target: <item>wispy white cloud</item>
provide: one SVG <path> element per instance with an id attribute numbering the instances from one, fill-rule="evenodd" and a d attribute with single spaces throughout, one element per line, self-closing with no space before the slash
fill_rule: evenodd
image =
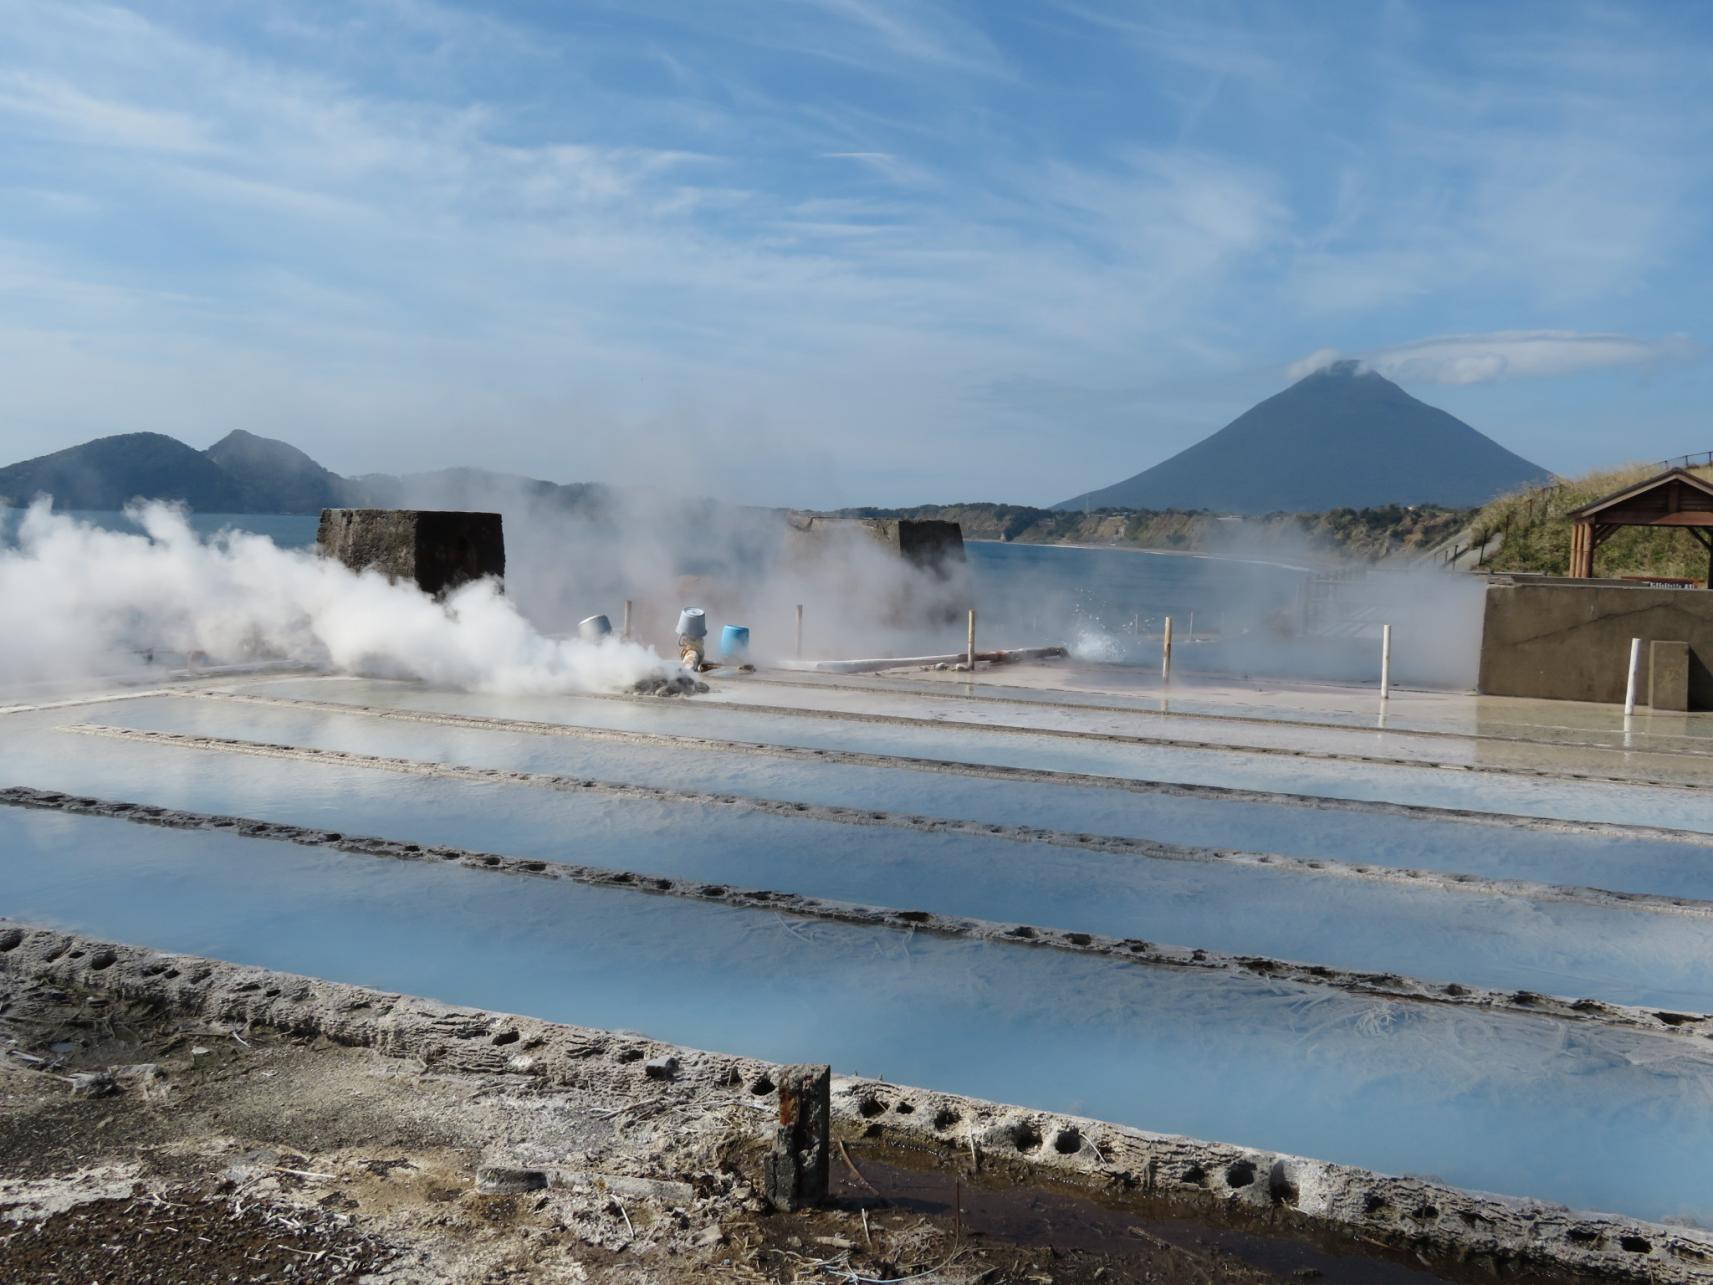
<path id="1" fill-rule="evenodd" d="M 198 120 L 176 111 L 156 109 L 98 96 L 56 77 L 14 71 L 0 73 L 0 119 L 10 117 L 18 128 L 42 130 L 48 137 L 103 146 L 169 152 L 209 151 L 213 145 Z"/>
<path id="2" fill-rule="evenodd" d="M 1643 367 L 1696 360 L 1702 355 L 1700 346 L 1685 335 L 1645 338 L 1624 335 L 1542 330 L 1442 336 L 1410 342 L 1356 355 L 1364 366 L 1405 382 L 1462 385 L 1518 378 L 1546 378 L 1620 367 Z M 1287 378 L 1298 379 L 1345 356 L 1335 349 L 1324 348 L 1288 366 Z"/>
<path id="3" fill-rule="evenodd" d="M 379 467 L 399 441 L 458 459 L 473 421 L 508 465 L 566 477 L 648 475 L 693 453 L 710 424 L 775 424 L 766 469 L 738 469 L 743 495 L 789 502 L 910 498 L 862 491 L 878 457 L 910 458 L 927 498 L 950 489 L 1053 501 L 1097 480 L 1070 476 L 1077 452 L 1143 466 L 1155 424 L 1195 425 L 1195 388 L 1274 378 L 1277 354 L 1322 338 L 1362 355 L 1374 336 L 1527 325 L 1575 329 L 1462 335 L 1368 355 L 1416 378 L 1469 381 L 1676 360 L 1668 342 L 1623 337 L 1693 328 L 1706 273 L 1709 95 L 1685 70 L 1707 43 L 1633 29 L 1522 43 L 1463 25 L 1359 16 L 1328 23 L 1296 10 L 1221 12 L 1079 0 L 1040 8 L 858 0 L 541 7 L 525 20 L 446 0 L 256 0 L 211 17 L 194 7 L 0 0 L 0 324 L 12 439 L 43 449 L 111 428 L 114 404 L 207 438 L 243 421 L 246 390 L 256 390 L 254 420 L 350 468 Z M 641 427 L 672 448 L 618 456 L 614 435 Z M 1002 424 L 1017 428 L 1005 452 L 970 452 Z M 1033 388 L 1004 406 L 972 389 Z M 1121 405 L 1067 390 L 1124 388 Z"/>

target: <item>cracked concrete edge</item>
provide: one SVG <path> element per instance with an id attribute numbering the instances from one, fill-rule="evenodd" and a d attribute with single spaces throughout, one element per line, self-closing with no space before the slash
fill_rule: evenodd
<path id="1" fill-rule="evenodd" d="M 1576 1272 L 1603 1279 L 1672 1285 L 1705 1280 L 1713 1269 L 1713 1233 L 1460 1189 L 1424 1179 L 1385 1176 L 1351 1166 L 1147 1131 L 860 1078 L 834 1079 L 833 1118 L 840 1131 L 929 1149 L 950 1156 L 968 1152 L 1014 1176 L 1062 1182 L 1104 1194 L 1161 1197 L 1211 1210 L 1227 1206 L 1286 1214 L 1316 1229 L 1453 1262 Z M 251 1024 L 373 1051 L 442 1072 L 514 1077 L 520 1094 L 537 1085 L 622 1093 L 671 1091 L 716 1106 L 772 1102 L 774 1063 L 668 1045 L 643 1037 L 464 1007 L 253 967 L 96 940 L 54 929 L 0 921 L 0 973 L 112 995 L 212 1021 Z M 651 1078 L 646 1062 L 667 1054 L 677 1059 L 670 1081 Z"/>
<path id="2" fill-rule="evenodd" d="M 1442 892 L 1510 897 L 1713 919 L 1713 900 L 1496 878 L 1468 873 L 1272 853 L 1198 847 L 1140 838 L 1000 824 L 965 818 L 933 816 L 606 780 L 577 775 L 531 772 L 159 730 L 81 722 L 56 728 L 64 733 L 251 756 L 468 781 L 481 784 L 507 784 L 666 803 L 737 809 L 790 819 L 960 835 L 1016 843 L 1037 843 L 1146 859 L 1264 867 L 1296 874 L 1405 885 Z"/>
<path id="3" fill-rule="evenodd" d="M 862 751 L 790 745 L 436 711 L 386 707 L 205 688 L 165 691 L 164 696 L 320 712 L 461 729 L 762 756 L 819 764 L 885 768 L 1015 782 L 1095 788 L 1166 797 L 1188 798 L 1456 822 L 1498 828 L 1521 828 L 1546 833 L 1583 834 L 1713 847 L 1713 834 L 1681 828 L 1573 820 L 1430 805 L 1400 803 L 1166 781 Z"/>
<path id="4" fill-rule="evenodd" d="M 13 786 L 0 788 L 0 805 L 88 816 L 173 829 L 223 833 L 334 850 L 346 854 L 399 860 L 450 862 L 478 872 L 566 881 L 588 886 L 764 910 L 832 922 L 1090 954 L 1144 966 L 1217 971 L 1340 991 L 1388 1001 L 1430 1003 L 1633 1030 L 1657 1036 L 1713 1040 L 1713 1015 L 1628 1006 L 1590 998 L 1574 998 L 1421 979 L 1390 972 L 1367 972 L 1252 955 L 1241 955 L 1093 933 L 830 900 L 798 893 L 739 888 L 725 883 L 650 874 L 361 835 L 243 817 L 204 813 Z"/>

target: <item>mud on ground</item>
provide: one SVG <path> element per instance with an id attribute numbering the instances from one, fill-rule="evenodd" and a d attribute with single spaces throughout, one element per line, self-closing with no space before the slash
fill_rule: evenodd
<path id="1" fill-rule="evenodd" d="M 753 1187 L 768 1102 L 710 1107 L 664 1085 L 652 1096 L 520 1086 L 514 1077 L 446 1073 L 377 1053 L 260 1027 L 236 1029 L 135 1002 L 0 974 L 0 1279 L 53 1282 L 350 1281 L 443 1282 L 874 1281 L 1234 1284 L 1310 1280 L 1378 1282 L 1435 1279 L 1391 1261 L 1338 1254 L 1254 1229 L 1223 1228 L 1122 1208 L 855 1138 L 839 1144 L 833 1208 L 798 1214 L 768 1213 Z M 551 1172 L 552 1186 L 491 1194 L 478 1190 L 477 1171 L 496 1164 Z"/>

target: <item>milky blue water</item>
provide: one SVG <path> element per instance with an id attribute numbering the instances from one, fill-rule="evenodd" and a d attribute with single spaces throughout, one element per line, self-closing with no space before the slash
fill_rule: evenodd
<path id="1" fill-rule="evenodd" d="M 1197 750 L 951 727 L 941 728 L 820 719 L 720 706 L 668 701 L 623 701 L 575 696 L 511 697 L 432 690 L 407 684 L 308 678 L 254 682 L 243 689 L 261 694 L 421 710 L 473 714 L 804 747 L 847 750 L 1200 785 L 1632 825 L 1659 825 L 1713 833 L 1713 791 L 1500 775 L 1389 764 L 1328 762 L 1233 750 Z"/>
<path id="2" fill-rule="evenodd" d="M 357 858 L 287 844 L 0 808 L 0 903 L 11 917 L 204 955 L 784 1061 L 829 1061 L 839 1070 L 1178 1132 L 1643 1216 L 1713 1218 L 1713 1195 L 1702 1178 L 1713 1143 L 1713 1066 L 1702 1042 L 1377 1000 L 1241 977 L 1173 972 L 1066 954 L 801 920 L 623 892 L 485 875 L 453 867 Z"/>
<path id="3" fill-rule="evenodd" d="M 1713 900 L 1713 847 L 1668 840 L 1556 831 L 1446 817 L 1402 820 L 1394 815 L 1217 798 L 1182 797 L 1072 785 L 1050 785 L 880 767 L 783 760 L 769 756 L 397 722 L 360 715 L 200 700 L 162 699 L 124 702 L 64 717 L 144 729 L 253 740 L 500 769 L 581 776 L 686 789 L 1155 840 L 1163 843 L 1294 856 Z"/>
<path id="4" fill-rule="evenodd" d="M 264 759 L 188 748 L 51 734 L 0 749 L 0 777 L 69 792 L 302 824 L 390 838 L 814 895 L 829 899 L 1093 932 L 1368 971 L 1392 970 L 1427 979 L 1695 1010 L 1713 1009 L 1713 920 L 1559 901 L 1493 896 L 1226 863 L 1159 860 L 975 835 L 865 826 L 690 803 L 659 802 L 503 783 L 442 780 L 297 760 Z"/>

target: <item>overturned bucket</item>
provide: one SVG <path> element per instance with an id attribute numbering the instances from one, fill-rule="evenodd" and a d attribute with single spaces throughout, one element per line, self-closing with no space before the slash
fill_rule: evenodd
<path id="1" fill-rule="evenodd" d="M 704 611 L 699 608 L 683 608 L 678 621 L 676 632 L 678 636 L 699 639 L 706 636 L 707 628 Z"/>
<path id="2" fill-rule="evenodd" d="M 722 628 L 720 644 L 721 656 L 731 659 L 740 659 L 746 657 L 749 649 L 750 632 L 747 626 L 727 625 Z"/>
<path id="3" fill-rule="evenodd" d="M 597 614 L 579 621 L 578 633 L 581 638 L 588 641 L 598 641 L 611 635 L 613 631 L 610 619 L 604 614 Z"/>

